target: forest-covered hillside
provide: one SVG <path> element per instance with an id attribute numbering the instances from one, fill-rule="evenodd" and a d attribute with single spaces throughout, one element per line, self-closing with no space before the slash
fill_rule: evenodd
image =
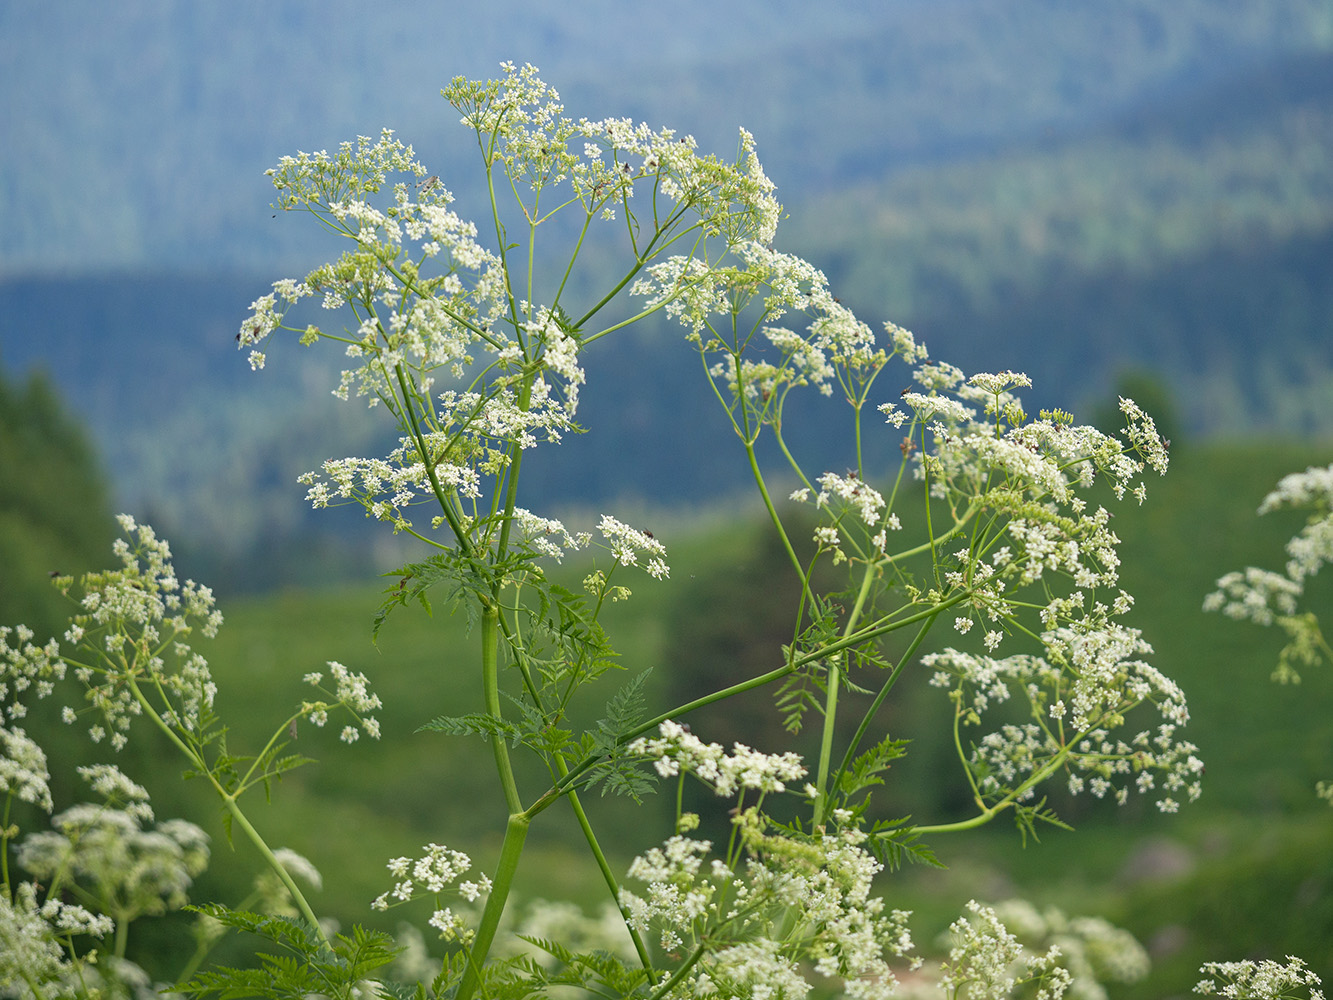
<path id="1" fill-rule="evenodd" d="M 1051 0 L 893 0 L 885 3 L 679 0 L 651 5 L 584 0 L 555 8 L 528 0 L 495 0 L 483 7 L 408 0 L 372 7 L 344 0 L 311 6 L 298 0 L 244 0 L 222 5 L 140 0 L 112 5 L 76 0 L 58 5 L 7 4 L 0 11 L 0 115 L 9 141 L 0 152 L 0 274 L 99 269 L 206 269 L 300 262 L 312 243 L 298 227 L 267 226 L 265 169 L 287 152 L 333 147 L 342 140 L 394 127 L 460 195 L 474 186 L 457 172 L 472 150 L 438 93 L 455 75 L 494 76 L 502 59 L 534 63 L 558 86 L 573 117 L 623 115 L 696 135 L 706 150 L 733 151 L 737 126 L 749 128 L 788 203 L 915 166 L 963 162 L 1052 136 L 1072 136 L 1271 65 L 1333 49 L 1333 8 L 1324 0 L 1259 4 L 1233 0 L 1147 0 L 1071 5 Z"/>

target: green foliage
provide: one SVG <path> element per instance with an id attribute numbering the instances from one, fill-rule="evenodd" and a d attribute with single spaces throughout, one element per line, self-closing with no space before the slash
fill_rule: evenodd
<path id="1" fill-rule="evenodd" d="M 312 995 L 328 996 L 332 1000 L 351 1000 L 358 995 L 374 972 L 391 963 L 397 951 L 390 935 L 355 927 L 351 935 L 338 935 L 330 942 L 298 920 L 232 910 L 217 903 L 192 908 L 230 928 L 257 935 L 281 949 L 279 954 L 259 952 L 259 968 L 218 968 L 204 971 L 173 989 L 197 997 L 217 996 L 218 1000 L 238 1000 L 245 997 L 263 997 L 272 1000 L 301 1000 Z"/>

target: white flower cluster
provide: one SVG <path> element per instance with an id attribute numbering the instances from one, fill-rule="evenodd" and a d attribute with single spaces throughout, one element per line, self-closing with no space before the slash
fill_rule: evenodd
<path id="1" fill-rule="evenodd" d="M 853 474 L 844 476 L 829 472 L 820 476 L 818 480 L 821 491 L 816 498 L 816 505 L 820 507 L 828 506 L 831 498 L 835 497 L 848 507 L 854 510 L 865 524 L 871 526 L 878 526 L 880 522 L 880 512 L 885 508 L 885 500 L 879 492 Z"/>
<path id="2" fill-rule="evenodd" d="M 528 449 L 542 439 L 555 443 L 572 430 L 584 373 L 578 362 L 582 341 L 558 309 L 514 298 L 503 260 L 476 243 L 477 228 L 448 209 L 452 197 L 434 176 L 415 185 L 395 184 L 392 207 L 377 207 L 374 198 L 395 171 L 418 179 L 426 174 L 410 149 L 387 132 L 326 152 L 286 157 L 270 172 L 283 208 L 304 208 L 356 243 L 356 250 L 298 280 L 285 279 L 254 302 L 237 338 L 241 348 L 254 348 L 277 329 L 292 329 L 307 344 L 329 335 L 312 326 L 303 331 L 283 326 L 288 310 L 304 298 L 322 294 L 325 309 L 351 308 L 358 324 L 339 339 L 360 366 L 344 372 L 336 394 L 365 396 L 372 405 L 387 404 L 410 434 L 387 460 L 342 458 L 302 477 L 314 507 L 350 500 L 399 528 L 412 527 L 405 510 L 442 489 L 459 498 L 477 499 L 484 477 L 501 475 L 514 447 Z M 445 93 L 488 150 L 488 168 L 502 167 L 517 192 L 570 182 L 589 217 L 631 197 L 637 184 L 650 189 L 654 220 L 677 236 L 687 213 L 729 246 L 747 241 L 770 242 L 780 210 L 754 153 L 753 138 L 742 132 L 739 162 L 731 166 L 697 155 L 693 141 L 612 118 L 599 122 L 565 119 L 557 93 L 540 80 L 534 67 L 504 64 L 504 78 L 479 85 L 458 79 Z M 438 412 L 426 403 L 439 368 L 457 380 L 475 376 L 466 392 L 444 392 Z M 651 571 L 665 573 L 665 563 L 652 562 Z M 665 247 L 675 239 L 653 237 Z"/>
<path id="3" fill-rule="evenodd" d="M 84 575 L 78 583 L 83 595 L 77 598 L 80 608 L 63 639 L 81 650 L 73 675 L 86 689 L 86 697 L 99 720 L 89 728 L 95 743 L 107 738 L 117 751 L 126 744 L 132 719 L 143 711 L 130 688 L 130 678 L 147 679 L 168 698 L 163 710 L 169 722 L 193 730 L 211 710 L 216 692 L 206 661 L 183 641 L 195 628 L 207 637 L 214 637 L 223 620 L 210 589 L 188 580 L 181 584 L 172 565 L 169 545 L 147 525 L 139 525 L 128 514 L 117 517 L 126 538 L 117 539 L 112 549 L 122 564 L 119 570 Z M 0 626 L 0 719 L 17 720 L 27 713 L 22 696 L 49 697 L 67 672 L 58 641 L 53 639 L 44 646 L 35 646 L 31 630 L 21 625 L 16 630 Z M 62 711 L 62 720 L 72 724 L 80 714 L 68 704 Z M 56 583 L 67 595 L 76 585 L 72 578 L 57 578 Z"/>
<path id="4" fill-rule="evenodd" d="M 646 896 L 621 888 L 620 900 L 630 924 L 643 933 L 656 927 L 664 950 L 673 951 L 706 938 L 719 945 L 706 951 L 676 994 L 711 997 L 804 998 L 812 988 L 808 973 L 841 981 L 844 996 L 860 998 L 894 997 L 898 983 L 885 956 L 904 956 L 913 948 L 905 911 L 886 912 L 884 901 L 870 892 L 880 864 L 859 846 L 865 834 L 852 828 L 811 841 L 764 835 L 757 813 L 747 810 L 735 821 L 752 856 L 738 873 L 718 858 L 704 865 L 711 844 L 676 835 L 663 846 L 635 859 L 628 876 L 647 884 Z"/>
<path id="5" fill-rule="evenodd" d="M 513 522 L 523 533 L 530 548 L 538 554 L 551 557 L 559 561 L 567 551 L 577 551 L 586 547 L 592 538 L 588 532 L 571 533 L 559 519 L 543 518 L 523 508 L 514 508 Z"/>
<path id="6" fill-rule="evenodd" d="M 798 754 L 790 752 L 779 755 L 765 755 L 737 742 L 729 756 L 720 744 L 705 743 L 680 724 L 667 720 L 659 725 L 660 738 L 641 737 L 628 745 L 627 752 L 656 758 L 654 767 L 664 778 L 687 772 L 711 787 L 719 796 L 729 797 L 743 790 L 756 790 L 762 793 L 786 791 L 786 783 L 798 780 L 807 773 Z"/>
<path id="7" fill-rule="evenodd" d="M 353 457 L 325 460 L 321 473 L 311 471 L 298 476 L 298 482 L 308 486 L 307 498 L 315 509 L 337 506 L 345 502 L 360 504 L 373 518 L 391 522 L 398 528 L 412 527 L 406 511 L 409 506 L 432 499 L 432 485 L 424 464 L 415 459 L 415 445 L 407 440 L 386 459 L 369 459 Z M 464 497 L 475 498 L 480 495 L 479 478 L 475 469 L 440 460 L 433 468 L 437 481 Z"/>
<path id="8" fill-rule="evenodd" d="M 80 769 L 80 773 L 106 800 L 106 805 L 78 804 L 52 818 L 53 830 L 31 834 L 18 845 L 17 862 L 36 878 L 49 882 L 57 877 L 74 879 L 91 898 L 114 902 L 119 918 L 129 921 L 143 914 L 158 914 L 184 906 L 193 879 L 207 867 L 210 855 L 207 836 L 197 825 L 181 819 L 165 820 L 146 830 L 143 824 L 153 818 L 146 791 L 109 764 Z"/>
<path id="9" fill-rule="evenodd" d="M 28 737 L 24 729 L 16 727 L 10 729 L 0 725 L 0 792 L 15 796 L 21 801 L 36 805 L 48 813 L 54 808 L 49 787 L 50 779 L 45 752 L 40 745 Z"/>
<path id="10" fill-rule="evenodd" d="M 1075 1000 L 1107 1000 L 1107 983 L 1132 983 L 1143 979 L 1149 972 L 1150 960 L 1147 952 L 1132 934 L 1099 917 L 1069 916 L 1053 905 L 1039 908 L 1026 900 L 1013 899 L 996 904 L 993 911 L 1007 929 L 1029 948 L 1050 947 L 1059 950 L 1059 964 L 1070 973 L 1069 996 Z"/>
<path id="11" fill-rule="evenodd" d="M 21 624 L 15 627 L 0 626 L 0 720 L 18 721 L 26 716 L 28 707 L 23 698 L 31 695 L 40 699 L 49 696 L 54 690 L 54 684 L 65 677 L 66 667 L 61 657 L 57 640 L 51 639 L 41 647 L 32 642 L 36 635 L 26 626 Z M 74 642 L 81 635 L 81 630 L 69 638 Z"/>
<path id="12" fill-rule="evenodd" d="M 104 937 L 114 931 L 114 924 L 108 917 L 91 913 L 81 906 L 51 899 L 39 904 L 36 886 L 29 881 L 16 884 L 13 898 L 6 892 L 0 892 L 0 988 L 17 991 L 12 995 L 32 995 L 19 991 L 20 983 L 54 984 L 73 979 L 82 972 L 71 963 L 63 944 L 71 934 Z"/>
<path id="13" fill-rule="evenodd" d="M 666 579 L 669 575 L 669 567 L 666 562 L 666 547 L 649 532 L 633 528 L 608 515 L 602 515 L 598 527 L 618 565 L 637 566 L 641 554 L 647 555 L 646 571 L 655 579 Z"/>
<path id="14" fill-rule="evenodd" d="M 1321 978 L 1300 958 L 1288 956 L 1285 964 L 1273 960 L 1206 963 L 1200 970 L 1206 977 L 1195 986 L 1194 991 L 1198 995 L 1226 997 L 1230 1000 L 1292 1000 L 1304 996 L 1311 1000 L 1324 1000 Z"/>
<path id="15" fill-rule="evenodd" d="M 844 531 L 855 542 L 856 534 L 868 536 L 872 557 L 881 557 L 885 554 L 889 531 L 901 530 L 901 523 L 896 513 L 885 513 L 886 501 L 879 491 L 862 480 L 853 471 L 845 475 L 829 472 L 818 477 L 819 492 L 813 498 L 816 508 L 828 511 L 833 523 L 816 527 L 814 541 L 822 547 L 833 550 L 835 562 L 841 562 L 847 558 L 841 547 Z M 799 503 L 811 502 L 811 489 L 801 488 L 790 493 L 789 500 Z M 853 535 L 845 518 L 846 513 L 853 513 L 860 531 Z"/>
<path id="16" fill-rule="evenodd" d="M 589 218 L 600 212 L 603 218 L 615 219 L 614 204 L 633 198 L 636 183 L 649 187 L 659 219 L 688 208 L 715 227 L 722 236 L 735 241 L 738 233 L 754 233 L 765 242 L 770 241 L 781 210 L 772 195 L 773 187 L 755 157 L 752 136 L 741 130 L 739 160 L 734 166 L 696 155 L 694 139 L 668 130 L 655 131 L 626 119 L 610 118 L 599 121 L 567 119 L 557 91 L 541 80 L 535 67 L 502 63 L 503 79 L 479 83 L 456 79 L 444 95 L 465 114 L 461 122 L 475 130 L 482 145 L 495 150 L 490 164 L 501 164 L 511 180 L 537 190 L 569 182 Z M 660 195 L 668 204 L 655 204 Z"/>
<path id="17" fill-rule="evenodd" d="M 302 702 L 301 711 L 317 728 L 327 724 L 329 712 L 341 707 L 352 713 L 360 728 L 350 725 L 344 726 L 339 738 L 345 743 L 354 743 L 362 732 L 374 739 L 379 739 L 381 731 L 378 719 L 367 714 L 382 707 L 381 699 L 369 690 L 369 682 L 363 673 L 354 673 L 337 661 L 328 661 L 327 665 L 336 688 L 331 694 L 333 701 Z M 323 678 L 322 672 L 311 672 L 304 675 L 305 682 L 324 690 L 321 686 Z"/>
<path id="18" fill-rule="evenodd" d="M 911 364 L 926 357 L 925 351 L 906 330 L 888 323 L 888 349 L 877 343 L 874 332 L 833 296 L 823 273 L 798 256 L 777 252 L 761 239 L 734 245 L 735 266 L 712 266 L 694 257 L 673 257 L 647 268 L 630 292 L 647 298 L 649 307 L 665 304 L 668 314 L 686 326 L 702 351 L 719 358 L 709 366 L 709 375 L 724 382 L 732 399 L 745 401 L 762 421 L 775 419 L 771 406 L 788 387 L 812 385 L 823 395 L 832 395 L 836 383 L 851 399 L 864 388 L 894 355 Z M 762 332 L 770 347 L 758 353 L 747 341 L 743 346 L 701 337 L 705 328 L 712 330 L 713 317 L 735 315 L 753 301 L 762 305 Z M 789 312 L 811 316 L 804 333 L 773 323 Z M 741 357 L 747 347 L 751 356 Z"/>
<path id="19" fill-rule="evenodd" d="M 703 927 L 717 888 L 711 881 L 699 879 L 699 874 L 704 859 L 711 850 L 712 843 L 675 835 L 660 848 L 654 848 L 632 860 L 627 877 L 646 883 L 648 890 L 646 896 L 640 896 L 621 887 L 619 901 L 630 924 L 640 931 L 647 931 L 652 924 L 658 924 L 662 948 L 673 952 L 683 944 L 682 934 L 695 939 Z M 712 869 L 714 876 L 725 881 L 731 873 L 719 862 L 715 862 Z"/>
<path id="20" fill-rule="evenodd" d="M 1040 783 L 1058 766 L 1069 771 L 1068 788 L 1074 795 L 1086 790 L 1099 798 L 1111 795 L 1123 805 L 1132 789 L 1144 794 L 1156 791 L 1158 809 L 1174 813 L 1183 797 L 1193 802 L 1201 793 L 1202 763 L 1193 744 L 1177 738 L 1177 729 L 1189 718 L 1183 694 L 1174 682 L 1137 657 L 1151 650 L 1137 631 L 1110 624 L 1100 629 L 1059 628 L 1043 634 L 1047 658 L 1017 654 L 1001 660 L 948 649 L 922 658 L 923 666 L 935 671 L 931 685 L 952 690 L 964 721 L 975 726 L 987 710 L 1017 694 L 1028 699 L 1035 722 L 1004 725 L 975 742 L 969 765 L 978 776 L 978 792 L 994 801 L 1013 794 L 1019 802 L 1032 800 Z M 1164 720 L 1156 729 L 1120 739 L 1112 735 L 1127 713 L 1145 702 L 1153 703 Z"/>
<path id="21" fill-rule="evenodd" d="M 468 854 L 433 843 L 425 846 L 423 856 L 416 859 L 401 857 L 390 860 L 386 866 L 396 880 L 393 888 L 372 901 L 372 908 L 382 911 L 413 899 L 429 895 L 435 899 L 437 906 L 428 923 L 438 931 L 442 939 L 469 942 L 473 933 L 466 925 L 465 918 L 450 907 L 438 907 L 438 897 L 473 866 Z M 469 903 L 489 893 L 492 886 L 490 878 L 483 874 L 477 880 L 459 882 L 455 891 Z"/>
<path id="22" fill-rule="evenodd" d="M 1274 678 L 1285 683 L 1300 680 L 1299 667 L 1313 666 L 1330 655 L 1316 616 L 1300 611 L 1307 580 L 1333 559 L 1333 466 L 1308 468 L 1305 472 L 1288 475 L 1263 500 L 1257 512 L 1261 515 L 1280 509 L 1309 509 L 1312 513 L 1303 529 L 1286 543 L 1287 561 L 1284 574 L 1251 566 L 1225 575 L 1217 580 L 1216 590 L 1204 599 L 1205 611 L 1219 611 L 1229 617 L 1266 626 L 1277 624 L 1287 633 L 1289 641 L 1280 654 Z"/>
<path id="23" fill-rule="evenodd" d="M 149 822 L 154 818 L 147 790 L 111 764 L 96 764 L 77 768 L 78 773 L 89 783 L 95 793 L 110 805 L 120 808 L 140 822 Z"/>
<path id="24" fill-rule="evenodd" d="M 1018 939 L 1006 926 L 994 909 L 972 900 L 966 905 L 970 915 L 953 922 L 949 929 L 953 942 L 948 958 L 941 970 L 940 984 L 953 998 L 963 995 L 1000 999 L 1013 995 L 1018 986 L 1036 983 L 1038 1000 L 1060 1000 L 1073 984 L 1073 974 L 1061 964 L 1062 953 L 1059 945 L 1051 945 L 1044 954 L 1027 953 Z"/>

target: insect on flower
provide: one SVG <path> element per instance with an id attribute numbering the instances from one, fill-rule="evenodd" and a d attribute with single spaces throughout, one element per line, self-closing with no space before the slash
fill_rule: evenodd
<path id="1" fill-rule="evenodd" d="M 420 195 L 424 195 L 440 184 L 438 175 L 432 175 L 418 183 L 417 187 Z"/>

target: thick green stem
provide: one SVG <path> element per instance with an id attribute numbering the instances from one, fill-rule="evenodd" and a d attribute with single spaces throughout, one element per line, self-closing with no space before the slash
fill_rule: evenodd
<path id="1" fill-rule="evenodd" d="M 116 958 L 123 958 L 126 952 L 130 920 L 122 918 L 115 921 L 115 934 L 113 946 L 113 953 Z"/>
<path id="2" fill-rule="evenodd" d="M 499 611 L 493 604 L 483 609 L 481 625 L 483 694 L 487 713 L 496 720 L 502 719 L 498 683 L 498 627 Z M 508 752 L 508 746 L 505 740 L 497 736 L 491 742 L 498 771 L 509 813 L 514 814 L 522 812 L 522 807 Z"/>
<path id="3" fill-rule="evenodd" d="M 509 816 L 499 862 L 477 932 L 468 952 L 468 965 L 453 1000 L 470 1000 L 480 983 L 480 969 L 484 966 L 510 892 L 522 853 L 530 822 L 527 814 L 516 812 Z"/>

